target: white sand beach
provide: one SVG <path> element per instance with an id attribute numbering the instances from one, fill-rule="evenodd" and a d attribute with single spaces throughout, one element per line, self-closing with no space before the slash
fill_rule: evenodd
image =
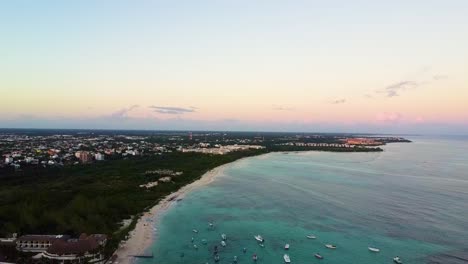
<path id="1" fill-rule="evenodd" d="M 199 187 L 204 186 L 212 182 L 216 176 L 222 174 L 225 167 L 232 163 L 228 163 L 215 168 L 206 173 L 198 180 L 181 188 L 177 191 L 169 195 L 162 200 L 148 212 L 144 213 L 142 217 L 138 221 L 134 230 L 130 232 L 128 240 L 121 242 L 121 247 L 114 253 L 117 257 L 113 263 L 126 264 L 134 263 L 135 258 L 131 256 L 144 254 L 149 247 L 150 247 L 157 232 L 154 228 L 154 222 L 160 214 L 170 207 L 173 203 L 182 198 L 187 193 Z"/>

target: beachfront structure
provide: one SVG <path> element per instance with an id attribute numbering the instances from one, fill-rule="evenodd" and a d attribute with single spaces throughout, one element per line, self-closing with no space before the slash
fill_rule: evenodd
<path id="1" fill-rule="evenodd" d="M 26 235 L 19 237 L 16 241 L 16 249 L 21 252 L 34 252 L 38 253 L 46 251 L 52 244 L 59 240 L 67 240 L 70 236 L 62 235 Z"/>
<path id="2" fill-rule="evenodd" d="M 107 242 L 107 236 L 103 234 L 93 234 L 89 235 L 83 234 L 77 239 L 73 239 L 66 235 L 26 235 L 22 236 L 16 240 L 16 249 L 21 252 L 40 253 L 33 258 L 38 259 L 43 258 L 55 261 L 62 264 L 71 263 L 103 263 L 104 256 L 102 254 L 102 250 Z"/>
<path id="3" fill-rule="evenodd" d="M 46 251 L 42 253 L 42 257 L 46 259 L 53 260 L 57 261 L 64 264 L 69 263 L 92 263 L 96 264 L 100 263 L 104 263 L 104 257 L 102 254 L 102 250 L 105 245 L 107 241 L 107 236 L 102 234 L 95 234 L 89 235 L 83 234 L 77 239 L 59 240 L 52 244 Z"/>

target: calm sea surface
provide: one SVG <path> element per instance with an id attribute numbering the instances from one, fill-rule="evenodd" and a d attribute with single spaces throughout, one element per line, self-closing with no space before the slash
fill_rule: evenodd
<path id="1" fill-rule="evenodd" d="M 253 263 L 252 256 L 255 252 L 259 257 L 258 263 L 283 263 L 284 245 L 288 242 L 291 247 L 288 253 L 292 263 L 314 263 L 333 264 L 358 263 L 362 264 L 391 263 L 394 256 L 400 256 L 404 263 L 468 263 L 468 138 L 458 137 L 433 138 L 413 137 L 414 143 L 388 144 L 383 153 L 331 153 L 327 152 L 277 153 L 241 160 L 232 164 L 211 184 L 193 191 L 162 215 L 156 225 L 158 229 L 158 238 L 149 250 L 154 253 L 155 259 L 140 260 L 138 264 L 155 263 L 214 263 L 213 248 L 217 244 L 221 259 L 219 263 L 233 263 L 233 256 L 238 256 L 238 263 Z M 264 247 L 260 247 L 254 239 L 255 234 L 261 234 L 265 239 Z M 222 232 L 227 235 L 227 246 L 223 248 L 220 244 Z M 368 250 L 369 246 L 379 248 L 381 253 L 373 253 Z M 328 243 L 337 245 L 337 249 L 333 250 L 323 247 Z M 319 260 L 313 256 L 319 252 L 325 259 Z M 314 234 L 318 239 L 306 239 L 308 234 Z M 209 228 L 208 222 L 214 222 L 214 228 Z M 202 238 L 207 241 L 206 245 L 202 243 Z M 245 246 L 247 253 L 241 252 Z"/>

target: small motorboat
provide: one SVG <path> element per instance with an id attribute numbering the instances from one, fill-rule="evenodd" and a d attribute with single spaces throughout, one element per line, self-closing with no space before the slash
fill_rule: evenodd
<path id="1" fill-rule="evenodd" d="M 191 230 L 195 233 L 198 233 L 198 230 L 196 229 Z"/>
<path id="2" fill-rule="evenodd" d="M 223 240 L 222 239 L 221 244 L 224 248 L 226 246 L 226 242 Z"/>
<path id="3" fill-rule="evenodd" d="M 289 244 L 285 244 L 284 248 L 285 250 L 289 250 L 290 246 Z"/>
<path id="4" fill-rule="evenodd" d="M 201 243 L 202 241 L 202 244 L 206 245 L 207 244 L 207 240 L 206 239 L 202 239 Z"/>
<path id="5" fill-rule="evenodd" d="M 314 256 L 318 259 L 323 259 L 323 255 L 322 257 L 319 253 L 316 253 Z"/>
<path id="6" fill-rule="evenodd" d="M 219 255 L 216 254 L 214 257 L 215 262 L 219 262 L 220 258 Z"/>
<path id="7" fill-rule="evenodd" d="M 310 239 L 316 239 L 316 236 L 314 235 L 307 235 L 307 238 Z"/>
<path id="8" fill-rule="evenodd" d="M 224 234 L 221 234 L 222 240 L 226 240 L 227 238 L 226 234 L 222 233 Z"/>
<path id="9" fill-rule="evenodd" d="M 264 244 L 262 243 L 259 244 L 260 247 L 264 247 Z"/>
<path id="10" fill-rule="evenodd" d="M 257 235 L 253 237 L 259 242 L 264 242 L 264 238 L 260 235 Z"/>
<path id="11" fill-rule="evenodd" d="M 337 247 L 337 246 L 330 244 L 326 244 L 325 247 L 331 249 L 336 249 Z"/>
<path id="12" fill-rule="evenodd" d="M 195 244 L 193 245 L 194 249 L 198 250 L 198 246 Z"/>
<path id="13" fill-rule="evenodd" d="M 209 227 L 212 228 L 214 227 L 214 224 L 210 222 L 209 223 Z"/>
<path id="14" fill-rule="evenodd" d="M 194 242 L 194 237 L 192 237 L 191 240 L 191 242 Z"/>
<path id="15" fill-rule="evenodd" d="M 285 263 L 291 263 L 291 262 L 290 258 L 288 254 L 284 254 L 283 258 L 284 258 Z"/>
<path id="16" fill-rule="evenodd" d="M 243 249 L 243 253 L 246 253 L 247 252 L 247 248 L 244 247 Z"/>
<path id="17" fill-rule="evenodd" d="M 393 258 L 394 263 L 398 264 L 402 264 L 404 262 L 402 262 L 400 257 L 397 256 Z"/>
<path id="18" fill-rule="evenodd" d="M 377 253 L 380 252 L 380 249 L 371 247 L 368 247 L 369 251 Z"/>
<path id="19" fill-rule="evenodd" d="M 255 253 L 252 257 L 253 261 L 255 261 L 255 263 L 258 259 L 257 255 Z"/>
<path id="20" fill-rule="evenodd" d="M 237 256 L 234 256 L 233 261 L 233 263 L 237 263 L 238 259 Z"/>

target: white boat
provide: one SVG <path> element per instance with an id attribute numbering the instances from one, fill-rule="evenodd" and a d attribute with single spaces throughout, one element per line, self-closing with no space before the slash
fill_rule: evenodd
<path id="1" fill-rule="evenodd" d="M 402 264 L 403 263 L 400 258 L 400 257 L 397 256 L 393 258 L 394 263 L 398 264 Z"/>
<path id="2" fill-rule="evenodd" d="M 312 235 L 308 235 L 307 238 L 310 239 L 316 239 L 316 236 Z"/>
<path id="3" fill-rule="evenodd" d="M 264 244 L 262 243 L 260 243 L 259 246 L 264 247 Z"/>
<path id="4" fill-rule="evenodd" d="M 191 230 L 195 233 L 198 233 L 198 230 L 195 229 Z"/>
<path id="5" fill-rule="evenodd" d="M 198 246 L 195 244 L 193 245 L 194 249 L 198 249 Z"/>
<path id="6" fill-rule="evenodd" d="M 226 240 L 227 238 L 226 234 L 222 233 L 224 234 L 221 234 L 222 240 Z"/>
<path id="7" fill-rule="evenodd" d="M 290 246 L 289 244 L 285 244 L 285 247 L 284 245 L 285 250 L 287 250 L 291 247 Z"/>
<path id="8" fill-rule="evenodd" d="M 237 263 L 238 259 L 237 256 L 234 256 L 233 261 L 235 263 Z"/>
<path id="9" fill-rule="evenodd" d="M 284 258 L 285 263 L 290 263 L 291 262 L 290 258 L 288 254 L 284 254 L 283 258 Z"/>
<path id="10" fill-rule="evenodd" d="M 253 237 L 259 242 L 264 242 L 264 240 L 262 236 L 261 235 L 257 235 Z"/>
<path id="11" fill-rule="evenodd" d="M 222 242 L 221 240 L 221 244 L 224 248 L 226 246 L 226 242 L 223 240 Z"/>
<path id="12" fill-rule="evenodd" d="M 319 253 L 316 253 L 314 256 L 318 259 L 323 259 L 323 255 L 322 257 Z"/>
<path id="13" fill-rule="evenodd" d="M 371 247 L 370 247 L 368 247 L 369 251 L 373 252 L 377 252 L 375 253 L 380 252 L 380 249 Z"/>
<path id="14" fill-rule="evenodd" d="M 335 245 L 329 244 L 327 244 L 324 246 L 330 249 L 336 249 L 337 247 Z"/>

